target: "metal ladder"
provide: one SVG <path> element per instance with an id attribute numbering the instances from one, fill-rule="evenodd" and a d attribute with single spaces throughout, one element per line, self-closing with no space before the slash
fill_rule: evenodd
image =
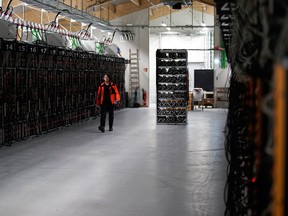
<path id="1" fill-rule="evenodd" d="M 136 53 L 133 53 L 130 48 L 129 50 L 130 68 L 129 81 L 130 99 L 131 97 L 130 104 L 132 107 L 136 101 L 136 103 L 139 101 L 137 101 L 140 95 L 136 98 L 135 97 L 135 91 L 137 91 L 137 94 L 141 94 L 140 93 L 139 88 L 140 90 L 139 64 L 139 56 L 138 58 L 139 52 L 137 48 Z"/>

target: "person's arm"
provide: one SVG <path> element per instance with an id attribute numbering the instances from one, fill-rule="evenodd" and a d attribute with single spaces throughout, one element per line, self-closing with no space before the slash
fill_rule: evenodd
<path id="1" fill-rule="evenodd" d="M 119 91 L 116 85 L 115 86 L 115 83 L 113 87 L 115 91 L 116 101 L 120 101 L 121 98 L 120 95 Z"/>
<path id="2" fill-rule="evenodd" d="M 96 105 L 100 105 L 100 97 L 101 89 L 101 85 L 100 87 L 99 85 L 98 90 L 96 97 Z"/>

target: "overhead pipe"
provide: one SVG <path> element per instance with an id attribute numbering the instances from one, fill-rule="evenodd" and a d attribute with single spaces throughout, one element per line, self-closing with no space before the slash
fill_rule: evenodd
<path id="1" fill-rule="evenodd" d="M 13 0 L 9 0 L 9 1 L 4 12 L 5 13 L 7 13 L 9 11 L 10 7 L 11 4 Z"/>

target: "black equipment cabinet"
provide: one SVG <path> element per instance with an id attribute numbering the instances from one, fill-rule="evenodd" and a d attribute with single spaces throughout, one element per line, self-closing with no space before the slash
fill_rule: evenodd
<path id="1" fill-rule="evenodd" d="M 161 49 L 156 51 L 156 66 L 157 98 L 157 124 L 187 124 L 187 116 L 188 94 L 189 89 L 188 84 L 187 55 L 187 50 L 165 49 Z"/>

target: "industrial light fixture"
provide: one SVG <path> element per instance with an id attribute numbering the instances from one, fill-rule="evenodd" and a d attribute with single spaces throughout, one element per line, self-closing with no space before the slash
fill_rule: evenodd
<path id="1" fill-rule="evenodd" d="M 215 64 L 219 64 L 220 62 L 221 61 L 217 58 L 215 58 L 214 61 Z"/>
<path id="2" fill-rule="evenodd" d="M 172 29 L 169 27 L 165 28 L 169 31 Z"/>
<path id="3" fill-rule="evenodd" d="M 98 22 L 100 23 L 96 23 L 102 26 L 108 26 L 106 24 L 102 23 Z"/>
<path id="4" fill-rule="evenodd" d="M 168 25 L 162 21 L 161 26 L 166 27 Z"/>

